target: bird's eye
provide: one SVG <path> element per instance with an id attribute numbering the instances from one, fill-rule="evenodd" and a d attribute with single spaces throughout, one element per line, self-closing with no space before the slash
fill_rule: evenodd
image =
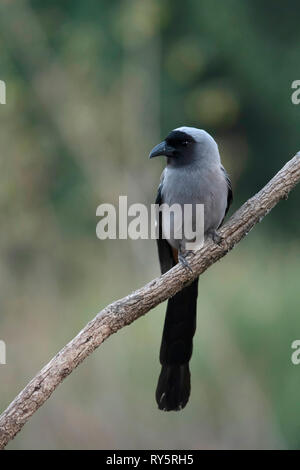
<path id="1" fill-rule="evenodd" d="M 183 140 L 182 145 L 186 147 L 189 143 L 188 141 L 184 141 Z"/>

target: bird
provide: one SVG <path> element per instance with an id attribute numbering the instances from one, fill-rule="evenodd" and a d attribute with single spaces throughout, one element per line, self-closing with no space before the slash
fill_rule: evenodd
<path id="1" fill-rule="evenodd" d="M 148 157 L 166 156 L 166 166 L 162 173 L 155 202 L 159 209 L 164 204 L 170 205 L 179 204 L 182 208 L 184 204 L 191 204 L 193 208 L 198 204 L 204 204 L 204 239 L 211 238 L 214 243 L 220 243 L 222 239 L 217 231 L 222 224 L 232 202 L 233 196 L 231 181 L 221 161 L 218 145 L 212 136 L 204 130 L 193 127 L 182 126 L 171 131 L 164 140 L 153 148 Z M 198 277 L 168 300 L 159 357 L 160 357 L 161 369 L 156 390 L 156 401 L 159 409 L 166 411 L 177 411 L 183 409 L 189 401 L 191 386 L 191 378 L 189 364 L 192 355 L 193 345 L 193 338 L 196 328 L 196 322 L 198 287 Z M 184 234 L 181 239 L 175 239 L 166 229 L 168 224 L 164 219 L 164 212 L 159 210 L 157 224 L 158 233 L 157 244 L 161 273 L 165 273 L 179 262 L 186 268 L 191 269 L 186 257 L 190 250 L 186 250 L 187 241 Z M 173 219 L 173 230 L 175 224 Z"/>

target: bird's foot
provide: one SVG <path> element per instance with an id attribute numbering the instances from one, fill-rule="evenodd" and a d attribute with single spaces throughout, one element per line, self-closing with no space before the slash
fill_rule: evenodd
<path id="1" fill-rule="evenodd" d="M 195 254 L 194 251 L 190 250 L 186 250 L 184 251 L 180 251 L 178 254 L 178 260 L 182 265 L 185 269 L 188 269 L 192 274 L 193 272 L 193 271 L 187 259 L 185 258 L 189 255 L 193 255 Z"/>
<path id="2" fill-rule="evenodd" d="M 218 245 L 221 245 L 224 238 L 220 235 L 219 234 L 216 230 L 210 230 L 208 233 L 208 237 L 211 238 L 214 243 Z"/>

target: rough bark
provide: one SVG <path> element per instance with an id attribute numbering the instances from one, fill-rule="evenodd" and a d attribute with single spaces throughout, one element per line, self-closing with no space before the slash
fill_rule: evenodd
<path id="1" fill-rule="evenodd" d="M 27 421 L 35 412 L 50 396 L 56 388 L 79 364 L 111 335 L 143 315 L 159 304 L 175 294 L 194 278 L 200 275 L 210 266 L 225 255 L 282 199 L 286 199 L 289 193 L 300 180 L 300 152 L 287 163 L 264 188 L 242 206 L 219 231 L 223 239 L 220 245 L 215 244 L 209 239 L 195 255 L 188 259 L 194 273 L 184 269 L 181 265 L 177 265 L 165 274 L 153 280 L 148 284 L 129 295 L 109 305 L 97 314 L 95 318 L 86 325 L 73 340 L 68 343 L 29 383 L 11 403 L 0 417 L 0 449 L 4 448 L 7 444 L 22 428 Z"/>

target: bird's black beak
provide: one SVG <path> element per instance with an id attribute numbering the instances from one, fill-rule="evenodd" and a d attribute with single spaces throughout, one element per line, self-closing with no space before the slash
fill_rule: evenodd
<path id="1" fill-rule="evenodd" d="M 168 145 L 166 141 L 164 141 L 159 144 L 155 146 L 152 150 L 149 155 L 149 158 L 151 158 L 159 156 L 174 157 L 175 151 L 175 150 L 172 146 Z"/>

